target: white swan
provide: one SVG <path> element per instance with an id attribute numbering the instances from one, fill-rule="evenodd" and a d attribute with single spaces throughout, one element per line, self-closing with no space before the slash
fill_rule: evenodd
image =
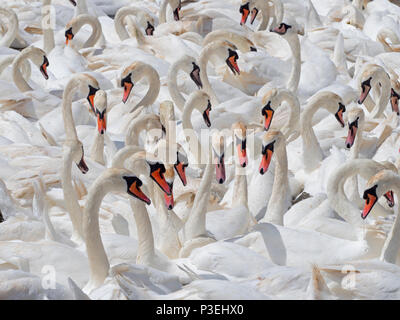
<path id="1" fill-rule="evenodd" d="M 176 21 L 180 20 L 179 11 L 180 13 L 181 7 L 181 0 L 163 0 L 161 4 L 161 6 L 159 10 L 159 23 L 166 23 L 167 21 L 166 13 L 167 11 L 167 6 L 170 5 L 172 9 L 173 13 L 174 20 Z"/>
<path id="2" fill-rule="evenodd" d="M 314 170 L 320 163 L 324 156 L 313 129 L 312 128 L 312 120 L 314 115 L 321 106 L 336 116 L 335 117 L 343 128 L 345 124 L 343 119 L 343 115 L 346 110 L 345 106 L 341 97 L 334 93 L 325 91 L 323 91 L 316 94 L 309 99 L 300 117 L 300 130 L 302 138 L 302 156 L 305 169 L 307 172 Z"/>
<path id="3" fill-rule="evenodd" d="M 87 24 L 91 26 L 92 30 L 90 37 L 83 43 L 82 48 L 88 48 L 93 47 L 98 43 L 102 36 L 102 28 L 98 18 L 87 14 L 82 14 L 74 18 L 66 25 L 65 30 L 66 45 L 68 45 L 70 41 L 72 41 L 75 36 L 83 26 Z"/>
<path id="4" fill-rule="evenodd" d="M 149 36 L 153 35 L 154 29 L 154 24 L 155 26 L 154 20 L 147 12 L 143 10 L 143 8 L 128 6 L 130 7 L 123 7 L 119 9 L 115 15 L 114 20 L 114 24 L 115 30 L 122 41 L 130 38 L 129 34 L 124 23 L 128 24 L 126 18 L 132 15 L 137 16 L 135 17 L 139 18 L 143 17 L 146 23 L 145 34 Z M 139 43 L 141 38 L 137 33 L 135 35 Z M 137 29 L 137 26 L 133 28 Z"/>
<path id="5" fill-rule="evenodd" d="M 379 118 L 384 112 L 391 95 L 391 87 L 389 75 L 385 71 L 382 67 L 376 65 L 366 64 L 362 70 L 358 81 L 359 85 L 360 95 L 358 102 L 360 104 L 364 103 L 367 109 L 370 113 L 370 118 Z M 369 97 L 369 93 L 372 88 L 376 88 L 376 91 L 379 95 L 375 104 L 375 107 L 371 100 L 367 99 Z"/>
<path id="6" fill-rule="evenodd" d="M 168 73 L 167 83 L 169 92 L 172 99 L 179 110 L 183 112 L 184 107 L 185 103 L 185 99 L 178 89 L 177 79 L 179 71 L 181 70 L 189 74 L 191 78 L 200 90 L 203 85 L 200 76 L 200 69 L 197 63 L 196 59 L 188 55 L 184 55 L 174 62 L 170 67 Z"/>
<path id="7" fill-rule="evenodd" d="M 398 195 L 400 191 L 399 186 L 400 178 L 398 174 L 391 171 L 385 170 L 378 173 L 369 180 L 363 195 L 363 198 L 366 200 L 364 208 L 361 215 L 364 220 L 368 215 L 380 196 L 387 194 L 388 190 L 391 190 Z M 398 238 L 399 228 L 399 219 L 397 215 L 395 220 L 382 249 L 380 260 L 395 264 L 400 245 Z"/>
<path id="8" fill-rule="evenodd" d="M 72 164 L 74 161 L 83 174 L 89 170 L 84 160 L 84 152 L 82 143 L 78 139 L 72 113 L 72 99 L 75 92 L 79 91 L 84 93 L 93 109 L 95 109 L 94 102 L 95 95 L 99 88 L 98 83 L 94 78 L 86 74 L 78 74 L 71 79 L 64 90 L 62 108 L 64 123 L 64 127 L 67 139 L 64 141 L 63 152 L 62 187 L 65 201 L 65 205 L 70 216 L 73 226 L 73 236 L 74 240 L 83 239 L 82 224 L 81 225 L 82 213 L 72 184 L 71 169 Z"/>

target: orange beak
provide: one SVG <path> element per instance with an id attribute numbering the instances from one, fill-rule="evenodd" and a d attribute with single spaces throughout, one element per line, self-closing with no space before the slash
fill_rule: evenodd
<path id="1" fill-rule="evenodd" d="M 128 82 L 124 82 L 124 91 L 123 100 L 122 98 L 123 103 L 126 103 L 128 99 L 130 94 L 133 87 L 133 84 Z"/>
<path id="2" fill-rule="evenodd" d="M 264 115 L 265 119 L 264 124 L 264 129 L 265 131 L 269 130 L 270 126 L 271 125 L 274 113 L 274 111 L 272 110 L 267 110 Z"/>
<path id="3" fill-rule="evenodd" d="M 228 58 L 228 60 L 231 66 L 237 73 L 238 74 L 240 74 L 240 72 L 237 62 L 236 63 L 236 58 L 233 56 L 232 56 Z"/>
<path id="4" fill-rule="evenodd" d="M 358 128 L 359 127 L 355 124 L 353 123 L 349 125 L 348 135 L 346 139 L 345 144 L 347 148 L 351 148 L 353 146 L 355 139 Z"/>
<path id="5" fill-rule="evenodd" d="M 69 40 L 70 42 L 73 38 L 71 34 L 67 34 L 66 37 L 66 45 L 70 44 L 69 43 Z"/>
<path id="6" fill-rule="evenodd" d="M 166 195 L 168 194 L 164 193 L 164 197 L 166 206 L 168 209 L 168 210 L 172 210 L 174 206 L 174 198 L 172 192 L 171 195 Z"/>
<path id="7" fill-rule="evenodd" d="M 93 112 L 95 112 L 94 104 L 94 100 L 95 94 L 91 95 L 89 95 L 88 98 L 88 100 Z"/>
<path id="8" fill-rule="evenodd" d="M 106 130 L 106 120 L 104 116 L 102 118 L 99 113 L 98 115 L 97 113 L 97 124 L 98 130 L 100 134 L 104 134 Z"/>
<path id="9" fill-rule="evenodd" d="M 245 9 L 243 9 L 242 17 L 241 18 L 240 25 L 242 25 L 246 23 L 249 13 L 250 13 L 249 10 Z"/>
<path id="10" fill-rule="evenodd" d="M 274 151 L 268 150 L 267 150 L 265 154 L 262 155 L 262 158 L 259 169 L 260 174 L 262 174 L 262 175 L 267 172 L 268 169 L 272 158 L 273 152 Z"/>
<path id="11" fill-rule="evenodd" d="M 395 204 L 394 198 L 393 191 L 388 191 L 384 196 L 386 199 L 388 203 L 389 207 L 393 207 Z"/>
<path id="12" fill-rule="evenodd" d="M 138 186 L 137 181 L 135 181 L 130 185 L 128 193 L 132 195 L 142 201 L 149 205 L 150 205 L 151 202 L 149 198 L 141 191 L 140 186 Z"/>
<path id="13" fill-rule="evenodd" d="M 364 191 L 363 197 L 366 201 L 361 215 L 362 219 L 365 219 L 368 215 L 377 201 L 378 199 L 376 193 L 377 184 L 371 188 L 367 190 Z"/>
<path id="14" fill-rule="evenodd" d="M 185 167 L 183 163 L 181 162 L 178 163 L 174 165 L 176 172 L 177 170 L 178 175 L 181 180 L 183 185 L 185 186 L 187 185 L 187 181 L 185 171 Z"/>
<path id="15" fill-rule="evenodd" d="M 335 113 L 335 117 L 342 127 L 345 127 L 345 124 L 343 118 L 343 114 L 346 110 L 345 106 L 343 104 L 339 103 L 339 108 L 337 112 Z"/>
<path id="16" fill-rule="evenodd" d="M 246 143 L 242 141 L 242 143 L 237 145 L 238 159 L 239 157 L 240 166 L 242 167 L 246 167 L 248 163 L 248 161 L 246 151 L 246 147 L 242 145 Z"/>
<path id="17" fill-rule="evenodd" d="M 172 193 L 172 191 L 169 185 L 166 181 L 163 173 L 161 173 L 161 169 L 159 168 L 151 172 L 150 176 L 158 185 L 167 195 L 171 195 Z"/>
<path id="18" fill-rule="evenodd" d="M 374 195 L 368 194 L 368 199 L 367 197 L 366 202 L 362 212 L 362 218 L 365 219 L 368 215 L 372 209 L 377 200 L 377 199 Z"/>

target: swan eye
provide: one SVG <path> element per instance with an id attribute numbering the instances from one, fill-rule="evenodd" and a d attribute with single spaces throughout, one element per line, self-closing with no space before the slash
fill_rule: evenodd
<path id="1" fill-rule="evenodd" d="M 250 49 L 250 51 L 255 52 L 257 52 L 257 49 L 256 48 L 251 46 Z"/>

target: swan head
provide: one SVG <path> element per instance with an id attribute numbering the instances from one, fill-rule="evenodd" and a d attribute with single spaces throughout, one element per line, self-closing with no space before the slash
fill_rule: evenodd
<path id="1" fill-rule="evenodd" d="M 187 155 L 185 151 L 182 146 L 178 143 L 169 146 L 166 139 L 160 139 L 157 144 L 156 149 L 155 156 L 164 163 L 166 164 L 166 174 L 165 176 L 167 181 L 171 186 L 172 190 L 172 183 L 175 177 L 173 173 L 175 169 L 175 171 L 178 175 L 183 185 L 186 186 L 187 184 L 186 172 L 185 171 L 189 164 Z M 167 170 L 171 168 L 173 172 Z"/>
<path id="2" fill-rule="evenodd" d="M 239 56 L 235 49 L 229 48 L 228 46 L 228 58 L 226 59 L 226 63 L 234 75 L 238 74 L 239 76 L 240 74 L 240 70 L 238 66 L 237 61 L 239 58 Z"/>
<path id="3" fill-rule="evenodd" d="M 276 27 L 271 30 L 271 32 L 274 32 L 282 36 L 288 33 L 289 30 L 292 29 L 292 26 L 288 24 L 282 22 L 282 23 L 278 24 L 280 25 Z"/>
<path id="4" fill-rule="evenodd" d="M 336 113 L 335 112 L 335 117 L 339 123 L 342 127 L 343 129 L 345 126 L 344 120 L 343 118 L 343 114 L 346 110 L 346 108 L 344 104 L 340 102 L 338 104 L 338 109 Z"/>
<path id="5" fill-rule="evenodd" d="M 149 206 L 151 202 L 150 199 L 145 195 L 141 189 L 143 183 L 137 176 L 132 174 L 126 170 L 116 170 L 115 174 L 110 176 L 111 181 L 114 186 L 120 186 L 121 191 L 125 191 L 130 195 L 144 202 Z"/>
<path id="6" fill-rule="evenodd" d="M 136 61 L 131 64 L 124 69 L 121 75 L 120 87 L 124 88 L 123 99 L 122 98 L 123 103 L 126 103 L 129 98 L 135 82 L 139 81 L 142 76 L 142 72 L 141 71 L 143 67 L 148 67 L 152 68 L 152 67 L 142 62 L 138 61 Z"/>
<path id="7" fill-rule="evenodd" d="M 173 16 L 175 21 L 179 21 L 180 20 L 179 13 L 181 9 L 181 0 L 169 0 L 169 3 L 172 8 L 173 12 Z"/>
<path id="8" fill-rule="evenodd" d="M 36 47 L 31 46 L 22 50 L 20 54 L 24 54 L 29 55 L 29 56 L 31 60 L 35 65 L 39 67 L 40 71 L 45 79 L 47 80 L 49 78 L 48 74 L 47 69 L 49 66 L 49 62 L 45 52 L 41 49 Z"/>
<path id="9" fill-rule="evenodd" d="M 248 18 L 250 12 L 249 3 L 247 0 L 246 2 L 241 5 L 239 9 L 239 13 L 240 12 L 242 16 L 241 18 L 240 25 L 245 25 Z"/>
<path id="10" fill-rule="evenodd" d="M 154 30 L 155 30 L 154 23 L 151 23 L 148 19 L 147 22 L 146 20 L 147 24 L 145 31 L 145 34 L 148 36 L 153 36 Z"/>
<path id="11" fill-rule="evenodd" d="M 388 77 L 389 80 L 390 78 L 386 72 L 381 66 L 374 64 L 367 64 L 364 68 L 362 72 L 358 81 L 359 85 L 360 97 L 357 104 L 362 104 L 368 96 L 369 93 L 372 87 L 377 86 L 381 86 L 380 79 L 382 77 Z"/>
<path id="12" fill-rule="evenodd" d="M 145 155 L 145 161 L 147 165 L 149 177 L 169 196 L 173 195 L 172 194 L 172 182 L 170 178 L 171 170 L 167 171 L 166 167 L 156 154 L 154 154 L 147 152 Z M 168 181 L 166 180 L 166 173 L 168 176 Z M 173 169 L 172 172 L 173 174 Z"/>
<path id="13" fill-rule="evenodd" d="M 185 169 L 189 164 L 187 155 L 185 151 L 181 145 L 177 143 L 177 160 L 175 164 L 174 165 L 175 170 L 177 173 L 183 185 L 186 186 L 187 184 L 187 180 L 186 176 Z"/>
<path id="14" fill-rule="evenodd" d="M 225 141 L 224 135 L 220 132 L 215 132 L 212 136 L 212 144 L 213 160 L 216 166 L 216 179 L 219 184 L 223 184 L 226 180 L 225 165 L 224 159 Z"/>
<path id="15" fill-rule="evenodd" d="M 79 74 L 75 77 L 78 79 L 79 90 L 85 95 L 93 113 L 96 114 L 95 99 L 96 94 L 99 90 L 99 86 L 98 82 L 94 77 L 90 75 L 85 73 L 86 74 Z M 105 103 L 107 103 L 106 100 Z"/>
<path id="16" fill-rule="evenodd" d="M 246 150 L 246 140 L 247 142 L 246 135 L 246 126 L 241 122 L 237 122 L 232 125 L 232 129 L 234 134 L 234 139 L 237 152 L 238 159 L 241 167 L 246 167 L 248 163 L 248 160 Z"/>
<path id="17" fill-rule="evenodd" d="M 348 135 L 346 139 L 345 144 L 348 149 L 352 147 L 354 143 L 356 138 L 357 132 L 360 129 L 364 122 L 365 117 L 364 112 L 361 108 L 356 107 L 349 111 L 348 116 L 348 127 L 349 125 Z"/>
<path id="18" fill-rule="evenodd" d="M 193 92 L 189 98 L 186 103 L 186 105 L 193 105 L 193 108 L 197 109 L 202 115 L 204 121 L 207 126 L 207 127 L 211 127 L 210 113 L 212 109 L 212 105 L 211 104 L 209 95 L 204 91 L 203 90 L 200 90 Z"/>
<path id="19" fill-rule="evenodd" d="M 275 88 L 274 88 L 270 90 L 263 96 L 262 100 L 262 104 L 263 106 L 261 110 L 261 114 L 264 118 L 264 131 L 268 131 L 271 125 L 274 114 L 276 109 L 280 103 L 278 93 L 280 92 Z"/>
<path id="20" fill-rule="evenodd" d="M 314 96 L 319 99 L 316 101 L 321 101 L 325 103 L 326 103 L 326 107 L 330 112 L 334 113 L 336 120 L 337 120 L 343 129 L 345 127 L 344 116 L 343 118 L 345 111 L 346 113 L 346 107 L 341 97 L 335 93 L 333 92 L 327 91 L 323 91 Z"/>
<path id="21" fill-rule="evenodd" d="M 400 115 L 399 104 L 399 102 L 400 96 L 398 92 L 400 92 L 400 91 L 395 91 L 395 90 L 392 86 L 391 91 L 390 99 L 392 110 L 394 113 L 395 111 L 397 115 Z"/>
<path id="22" fill-rule="evenodd" d="M 394 204 L 393 191 L 392 193 L 391 189 L 393 185 L 393 180 L 399 177 L 397 174 L 390 170 L 385 170 L 378 172 L 375 176 L 371 177 L 367 184 L 363 195 L 363 199 L 365 199 L 365 203 L 361 216 L 364 220 L 367 217 L 378 200 L 382 195 L 388 200 L 389 204 Z"/>
<path id="23" fill-rule="evenodd" d="M 84 174 L 86 174 L 87 173 L 89 169 L 84 159 L 84 151 L 83 144 L 78 140 L 72 139 L 74 140 L 66 140 L 64 143 L 64 147 L 68 148 L 68 152 L 69 152 L 73 162 L 77 165 L 78 169 Z"/>
<path id="24" fill-rule="evenodd" d="M 98 131 L 100 134 L 104 134 L 106 130 L 106 122 L 107 96 L 106 92 L 102 90 L 98 90 L 95 95 L 94 100 L 94 108 L 97 119 L 97 125 Z"/>
<path id="25" fill-rule="evenodd" d="M 189 74 L 190 74 L 190 77 L 194 83 L 195 83 L 198 88 L 198 89 L 202 89 L 203 86 L 202 83 L 200 76 L 200 68 L 195 61 L 192 61 L 191 63 L 192 69 Z"/>
<path id="26" fill-rule="evenodd" d="M 73 41 L 73 39 L 76 34 L 81 28 L 84 25 L 90 23 L 95 23 L 99 25 L 97 18 L 88 14 L 81 14 L 76 17 L 75 17 L 68 22 L 65 28 L 65 32 L 66 44 L 67 46 L 72 39 Z"/>
<path id="27" fill-rule="evenodd" d="M 261 175 L 265 174 L 267 172 L 273 156 L 275 148 L 278 148 L 283 141 L 284 141 L 284 137 L 282 133 L 279 131 L 269 131 L 264 134 L 262 141 L 262 148 L 261 152 L 262 156 L 261 162 L 259 167 L 259 171 Z"/>

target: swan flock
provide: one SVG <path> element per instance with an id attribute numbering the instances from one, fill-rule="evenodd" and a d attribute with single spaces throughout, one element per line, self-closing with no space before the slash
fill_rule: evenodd
<path id="1" fill-rule="evenodd" d="M 187 300 L 192 299 L 400 299 L 400 5 L 397 1 L 380 0 L 4 0 L 0 10 L 0 299 L 70 300 L 143 299 Z"/>

